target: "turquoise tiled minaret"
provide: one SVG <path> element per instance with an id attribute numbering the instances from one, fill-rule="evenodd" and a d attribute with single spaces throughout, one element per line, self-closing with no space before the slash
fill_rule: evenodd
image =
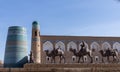
<path id="1" fill-rule="evenodd" d="M 23 67 L 24 64 L 27 63 L 28 60 L 27 55 L 27 40 L 26 29 L 24 27 L 16 26 L 11 26 L 10 28 L 9 26 L 7 38 L 5 51 L 4 62 L 4 67 L 14 67 L 12 68 L 17 67 Z"/>

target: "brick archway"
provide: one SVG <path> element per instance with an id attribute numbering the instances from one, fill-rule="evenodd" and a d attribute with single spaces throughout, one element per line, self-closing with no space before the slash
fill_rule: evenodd
<path id="1" fill-rule="evenodd" d="M 51 50 L 49 51 L 53 50 L 53 44 L 49 41 L 45 41 L 47 42 L 43 43 L 43 51 L 47 50 Z"/>

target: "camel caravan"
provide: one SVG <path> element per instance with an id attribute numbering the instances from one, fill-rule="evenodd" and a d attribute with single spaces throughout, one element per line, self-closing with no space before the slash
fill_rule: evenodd
<path id="1" fill-rule="evenodd" d="M 81 47 L 82 48 L 78 51 L 75 49 L 70 48 L 70 50 L 74 55 L 74 56 L 78 57 L 78 64 L 80 62 L 80 58 L 82 58 L 84 64 L 84 56 L 87 55 L 88 55 L 91 60 L 90 63 L 93 63 L 93 59 L 92 56 L 93 58 L 92 53 L 93 51 L 94 53 L 95 49 L 91 49 L 91 50 L 86 48 L 85 44 L 86 43 L 82 42 Z M 104 63 L 104 62 L 103 58 L 106 57 L 108 62 L 110 62 L 110 56 L 114 57 L 113 58 L 113 62 L 117 61 L 118 62 L 119 61 L 118 52 L 118 50 L 116 49 L 109 50 L 111 49 L 109 48 L 105 50 L 103 49 L 99 50 L 100 55 L 101 53 L 102 59 L 102 63 Z M 117 60 L 117 59 L 118 59 L 118 60 Z"/>
<path id="2" fill-rule="evenodd" d="M 71 45 L 69 49 L 69 50 L 72 54 L 73 60 L 77 59 L 76 63 L 84 63 L 85 61 L 84 60 L 84 56 L 88 56 L 90 59 L 90 63 L 93 63 L 93 59 L 92 52 L 95 52 L 95 49 L 94 48 L 92 49 L 87 48 L 87 47 L 84 41 L 82 41 L 80 45 L 80 49 L 78 50 L 77 51 L 74 47 L 73 49 Z M 51 50 L 44 50 L 45 53 L 48 61 L 49 59 L 51 62 L 52 63 L 56 63 L 55 57 L 59 57 L 59 62 L 60 64 L 63 59 L 64 63 L 66 63 L 66 59 L 68 58 L 65 58 L 65 54 L 63 49 L 59 46 L 57 47 L 59 48 L 54 48 Z M 110 63 L 110 58 L 111 56 L 113 60 L 111 61 L 113 62 L 117 62 L 118 63 L 119 62 L 118 51 L 117 49 L 113 49 L 107 48 L 108 49 L 103 49 L 99 50 L 99 53 L 102 57 L 102 63 L 106 63 L 104 62 L 104 58 L 106 58 L 108 63 Z M 80 61 L 82 58 L 82 62 Z"/>
<path id="3" fill-rule="evenodd" d="M 86 45 L 84 41 L 82 41 L 80 45 L 80 48 L 78 50 L 74 48 L 71 46 L 70 45 L 69 50 L 71 54 L 70 55 L 72 54 L 71 58 L 72 56 L 72 61 L 75 61 L 76 60 L 75 64 L 76 63 L 85 63 L 85 61 L 84 57 L 87 56 L 89 57 L 89 63 L 94 63 L 93 60 L 94 59 L 93 56 L 93 52 L 96 52 L 96 49 L 94 48 L 89 49 L 87 45 Z M 47 62 L 48 61 L 50 61 L 50 63 L 56 63 L 56 56 L 58 61 L 59 59 L 59 63 L 66 63 L 66 59 L 68 59 L 65 54 L 65 52 L 61 46 L 56 47 L 58 48 L 54 48 L 51 50 L 49 50 L 49 48 L 44 50 Z M 100 56 L 101 54 L 101 60 L 102 62 L 101 63 L 106 63 L 106 62 L 104 62 L 104 58 L 106 58 L 108 64 L 109 63 L 111 63 L 110 59 L 111 59 L 112 56 L 112 63 L 120 63 L 119 62 L 119 54 L 118 49 L 112 49 L 108 47 L 108 48 L 105 49 L 101 48 L 99 49 L 97 53 L 99 53 Z M 30 61 L 28 62 L 33 63 L 34 63 L 34 60 L 32 56 L 33 56 L 31 51 L 30 53 Z"/>
<path id="4" fill-rule="evenodd" d="M 86 62 L 84 61 L 84 57 L 87 56 L 89 57 L 90 63 L 93 63 L 93 57 L 92 52 L 96 52 L 95 51 L 94 47 L 93 49 L 89 49 L 86 45 L 84 41 L 82 41 L 80 45 L 80 49 L 78 50 L 74 48 L 71 47 L 73 46 L 70 46 L 69 51 L 72 53 L 73 61 L 76 59 L 76 63 L 82 63 Z M 52 63 L 56 63 L 55 57 L 59 57 L 59 63 L 61 63 L 61 61 L 65 61 L 63 62 L 66 63 L 66 59 L 68 58 L 65 58 L 65 54 L 63 49 L 59 46 L 57 47 L 59 48 L 54 48 L 51 50 L 44 50 L 45 53 L 48 61 L 49 59 L 51 62 Z M 101 49 L 100 48 L 99 53 L 102 57 L 102 63 L 106 63 L 104 62 L 104 58 L 106 58 L 108 63 L 110 63 L 110 58 L 111 56 L 113 60 L 111 61 L 114 62 L 119 62 L 118 51 L 117 49 L 112 49 L 108 48 L 106 49 Z M 81 59 L 82 61 L 83 62 L 80 61 Z"/>

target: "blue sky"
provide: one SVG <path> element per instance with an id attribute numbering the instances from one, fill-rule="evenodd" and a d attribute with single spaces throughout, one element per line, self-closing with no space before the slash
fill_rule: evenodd
<path id="1" fill-rule="evenodd" d="M 18 26 L 23 26 L 27 28 L 28 42 L 28 50 L 30 50 L 31 34 L 31 23 L 35 20 L 39 22 L 40 24 L 41 35 L 67 35 L 86 36 L 118 36 L 119 38 L 120 34 L 120 3 L 115 0 L 0 0 L 0 60 L 3 60 L 4 58 L 4 53 L 6 40 L 8 27 L 11 26 L 17 25 Z"/>

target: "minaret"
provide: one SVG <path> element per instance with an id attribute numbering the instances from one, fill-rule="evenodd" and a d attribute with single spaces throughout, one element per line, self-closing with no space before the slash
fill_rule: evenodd
<path id="1" fill-rule="evenodd" d="M 40 43 L 41 45 L 40 40 L 40 27 L 37 21 L 34 21 L 32 24 L 32 41 L 30 42 L 32 42 L 31 46 L 32 44 L 31 49 L 33 56 L 32 55 L 34 63 L 41 63 L 41 47 Z"/>
<path id="2" fill-rule="evenodd" d="M 28 62 L 27 51 L 27 33 L 26 28 L 19 26 L 11 26 L 10 28 L 9 26 L 8 33 L 6 43 L 5 51 L 4 62 L 4 67 L 5 67 L 12 68 L 10 67 L 14 68 L 19 67 L 23 67 L 24 64 Z"/>

